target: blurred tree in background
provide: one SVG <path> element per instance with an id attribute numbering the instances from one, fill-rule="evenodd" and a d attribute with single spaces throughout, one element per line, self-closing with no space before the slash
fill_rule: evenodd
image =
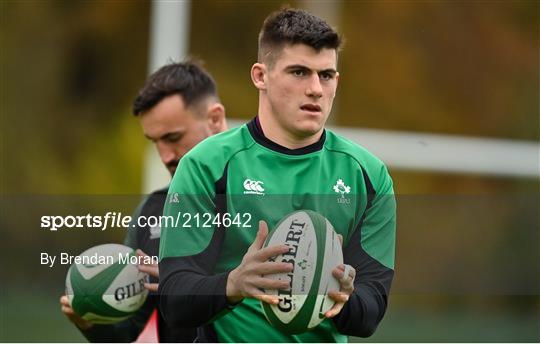
<path id="1" fill-rule="evenodd" d="M 130 117 L 130 104 L 146 74 L 149 3 L 114 2 L 87 2 L 3 1 L 1 5 L 2 52 L 0 59 L 2 66 L 2 125 L 3 131 L 2 160 L 8 162 L 2 172 L 2 188 L 8 193 L 104 193 L 137 192 L 140 186 L 142 141 L 137 121 Z"/>

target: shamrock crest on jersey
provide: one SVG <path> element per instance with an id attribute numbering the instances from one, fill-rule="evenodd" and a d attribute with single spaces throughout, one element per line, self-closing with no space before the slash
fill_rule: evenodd
<path id="1" fill-rule="evenodd" d="M 346 194 L 350 193 L 350 186 L 346 186 L 342 179 L 338 179 L 336 183 L 337 184 L 333 186 L 333 190 L 337 193 L 341 194 L 342 198 L 344 198 L 344 194 Z"/>

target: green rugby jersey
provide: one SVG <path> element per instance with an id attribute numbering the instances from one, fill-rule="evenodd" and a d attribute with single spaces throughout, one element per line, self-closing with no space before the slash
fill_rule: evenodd
<path id="1" fill-rule="evenodd" d="M 256 119 L 245 125 L 206 139 L 183 157 L 169 189 L 163 213 L 172 220 L 162 227 L 160 247 L 160 279 L 161 309 L 168 323 L 184 327 L 199 326 L 199 341 L 243 342 L 313 342 L 346 341 L 346 335 L 369 336 L 374 332 L 386 309 L 394 268 L 396 208 L 391 179 L 383 163 L 363 148 L 329 131 L 324 131 L 319 141 L 309 146 L 292 150 L 281 146 L 266 138 Z M 344 239 L 343 248 L 344 262 L 356 268 L 355 290 L 341 312 L 334 318 L 325 320 L 313 330 L 297 335 L 287 335 L 274 328 L 266 321 L 259 302 L 253 299 L 245 299 L 237 305 L 229 305 L 225 295 L 228 273 L 240 264 L 243 256 L 256 236 L 259 220 L 265 220 L 271 229 L 287 214 L 300 209 L 313 210 L 325 216 Z"/>

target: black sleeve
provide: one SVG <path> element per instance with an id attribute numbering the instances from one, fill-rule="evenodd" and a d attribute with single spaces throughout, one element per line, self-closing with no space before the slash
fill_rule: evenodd
<path id="1" fill-rule="evenodd" d="M 387 264 L 393 266 L 395 247 L 396 207 L 391 180 L 387 173 L 386 168 L 382 168 L 382 172 L 385 176 L 383 185 L 378 188 L 380 194 L 377 194 L 365 170 L 361 170 L 366 184 L 367 204 L 363 215 L 343 252 L 345 264 L 351 265 L 356 271 L 354 283 L 354 291 L 345 304 L 342 310 L 333 320 L 338 331 L 343 334 L 361 337 L 368 337 L 373 334 L 384 315 L 388 304 L 388 298 L 395 270 L 384 265 L 378 260 L 371 256 L 362 246 L 362 235 L 364 227 L 369 228 L 369 236 L 365 237 L 366 244 L 379 247 L 377 253 L 380 259 L 384 257 Z"/>
<path id="2" fill-rule="evenodd" d="M 167 257 L 160 260 L 159 265 L 159 272 L 161 281 L 159 285 L 160 305 L 160 311 L 168 326 L 199 327 L 207 324 L 233 306 L 229 305 L 226 295 L 226 288 L 229 272 L 215 274 L 214 268 L 219 258 L 227 229 L 219 226 L 214 229 L 210 244 L 201 252 L 192 256 L 180 257 Z M 227 213 L 227 205 L 226 191 L 228 167 L 227 162 L 221 177 L 214 183 L 215 195 L 213 201 L 216 215 Z"/>
<path id="3" fill-rule="evenodd" d="M 145 302 L 137 312 L 132 316 L 130 318 L 118 323 L 105 325 L 96 324 L 87 330 L 81 330 L 81 332 L 89 342 L 132 342 L 136 340 L 146 324 L 153 310 L 155 309 L 157 296 L 155 295 L 149 295 Z"/>
<path id="4" fill-rule="evenodd" d="M 369 337 L 374 333 L 386 310 L 388 301 L 388 297 L 394 273 L 392 269 L 387 268 L 371 257 L 362 249 L 360 242 L 360 228 L 353 235 L 348 245 L 344 250 L 344 262 L 352 266 L 356 271 L 356 275 L 354 283 L 355 290 L 342 310 L 333 320 L 338 331 L 343 334 L 361 337 Z"/>
<path id="5" fill-rule="evenodd" d="M 209 245 L 202 253 L 187 257 L 170 257 L 162 259 L 159 264 L 160 275 L 162 281 L 159 286 L 160 302 L 160 309 L 164 318 L 169 326 L 197 327 L 207 323 L 229 307 L 226 295 L 226 287 L 229 271 L 213 275 L 213 267 L 219 255 L 222 242 L 224 238 L 225 230 L 217 228 Z"/>

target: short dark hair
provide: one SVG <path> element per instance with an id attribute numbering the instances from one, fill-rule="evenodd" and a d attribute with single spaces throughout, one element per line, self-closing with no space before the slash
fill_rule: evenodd
<path id="1" fill-rule="evenodd" d="M 137 116 L 149 110 L 166 97 L 172 95 L 177 94 L 181 96 L 184 102 L 186 107 L 195 106 L 201 101 L 209 97 L 218 98 L 216 84 L 210 74 L 206 72 L 198 61 L 191 60 L 179 63 L 172 63 L 164 66 L 149 76 L 133 103 L 133 114 Z"/>
<path id="2" fill-rule="evenodd" d="M 258 44 L 258 59 L 260 63 L 269 56 L 271 65 L 276 56 L 271 57 L 272 53 L 278 51 L 286 44 L 305 44 L 319 51 L 324 48 L 338 49 L 341 44 L 341 37 L 322 19 L 303 10 L 291 8 L 283 8 L 272 13 L 265 19 L 259 35 Z"/>

